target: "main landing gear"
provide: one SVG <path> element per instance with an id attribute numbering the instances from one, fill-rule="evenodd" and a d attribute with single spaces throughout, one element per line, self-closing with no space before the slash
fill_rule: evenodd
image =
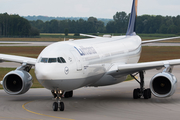
<path id="1" fill-rule="evenodd" d="M 60 112 L 61 111 L 64 111 L 64 104 L 65 103 L 61 102 L 61 98 L 64 97 L 65 98 L 69 98 L 73 96 L 73 91 L 64 92 L 60 90 L 56 90 L 54 91 L 53 89 L 52 93 L 56 101 L 57 102 L 54 102 L 52 106 L 53 110 L 53 111 L 57 111 L 59 107 Z"/>
<path id="2" fill-rule="evenodd" d="M 133 77 L 140 85 L 140 88 L 134 89 L 133 93 L 133 97 L 134 99 L 138 99 L 141 98 L 142 95 L 144 98 L 145 99 L 150 99 L 151 97 L 151 90 L 149 88 L 147 89 L 144 88 L 144 72 L 143 71 L 139 71 L 139 73 L 140 81 L 137 80 L 135 76 L 138 74 L 134 75 L 130 74 L 132 78 Z"/>

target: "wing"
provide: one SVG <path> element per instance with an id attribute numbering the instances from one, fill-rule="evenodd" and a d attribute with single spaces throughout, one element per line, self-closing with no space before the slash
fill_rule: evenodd
<path id="1" fill-rule="evenodd" d="M 0 58 L 1 62 L 6 61 L 16 62 L 19 63 L 26 63 L 30 65 L 34 66 L 37 60 L 38 59 L 27 57 L 18 56 L 14 55 L 0 54 Z"/>
<path id="2" fill-rule="evenodd" d="M 164 67 L 171 66 L 180 65 L 180 59 L 176 59 L 174 60 L 159 61 L 151 62 L 138 63 L 132 64 L 121 64 L 123 65 L 119 64 L 119 65 L 117 64 L 113 65 L 109 71 L 106 73 L 115 77 L 120 75 L 124 75 L 124 74 L 126 75 L 141 71 L 153 69 L 159 69 Z"/>
<path id="3" fill-rule="evenodd" d="M 85 36 L 95 38 L 102 38 L 102 37 L 91 35 L 84 34 L 80 34 L 81 36 Z"/>
<path id="4" fill-rule="evenodd" d="M 151 43 L 156 42 L 169 40 L 176 39 L 180 38 L 180 36 L 176 37 L 174 37 L 166 38 L 158 39 L 145 41 L 142 41 L 142 44 Z"/>

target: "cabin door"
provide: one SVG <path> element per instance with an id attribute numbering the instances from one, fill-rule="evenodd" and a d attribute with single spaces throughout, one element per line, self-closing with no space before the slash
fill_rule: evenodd
<path id="1" fill-rule="evenodd" d="M 80 59 L 80 55 L 75 51 L 71 51 L 71 53 L 72 53 L 76 63 L 77 69 L 77 71 L 81 71 L 82 69 L 81 60 Z"/>

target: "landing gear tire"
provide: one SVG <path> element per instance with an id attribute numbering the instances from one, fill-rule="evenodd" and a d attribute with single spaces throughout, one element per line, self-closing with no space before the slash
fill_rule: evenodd
<path id="1" fill-rule="evenodd" d="M 52 106 L 53 110 L 53 111 L 57 111 L 58 109 L 58 103 L 56 102 L 54 102 Z"/>
<path id="2" fill-rule="evenodd" d="M 139 73 L 140 80 L 139 82 L 135 76 L 138 74 L 134 75 L 130 74 L 132 78 L 133 77 L 140 85 L 140 88 L 134 89 L 133 93 L 133 97 L 134 99 L 138 99 L 141 98 L 142 95 L 144 98 L 145 99 L 150 99 L 151 97 L 151 90 L 149 89 L 144 89 L 144 72 L 142 71 L 137 72 Z"/>
<path id="3" fill-rule="evenodd" d="M 140 93 L 140 89 L 138 88 L 136 89 L 134 89 L 133 94 L 133 98 L 135 99 L 139 99 L 141 97 Z"/>
<path id="4" fill-rule="evenodd" d="M 64 111 L 64 103 L 62 102 L 60 102 L 60 106 L 59 110 L 62 111 Z"/>
<path id="5" fill-rule="evenodd" d="M 150 89 L 145 89 L 143 93 L 144 99 L 150 99 L 151 97 L 151 93 Z"/>

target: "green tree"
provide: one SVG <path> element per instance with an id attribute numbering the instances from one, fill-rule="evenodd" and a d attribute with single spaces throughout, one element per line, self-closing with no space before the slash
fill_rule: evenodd
<path id="1" fill-rule="evenodd" d="M 27 20 L 23 18 L 18 15 L 9 15 L 6 13 L 2 14 L 0 14 L 0 36 L 20 36 L 18 37 L 24 36 L 22 37 L 26 36 L 30 36 L 31 35 L 30 32 L 32 31 L 31 26 L 28 20 Z"/>
<path id="2" fill-rule="evenodd" d="M 66 37 L 67 36 L 68 36 L 69 31 L 70 30 L 66 28 L 64 31 Z"/>
<path id="3" fill-rule="evenodd" d="M 116 31 L 116 26 L 114 21 L 111 21 L 107 23 L 106 28 L 106 32 L 109 33 L 115 33 Z"/>
<path id="4" fill-rule="evenodd" d="M 123 11 L 124 12 L 116 12 L 116 13 L 113 17 L 113 18 L 115 22 L 116 28 L 116 32 L 119 33 L 125 33 L 127 29 L 128 22 L 128 18 L 129 18 L 127 14 Z"/>
<path id="5" fill-rule="evenodd" d="M 30 36 L 39 36 L 40 34 L 39 30 L 37 28 L 33 27 L 31 27 L 30 34 Z"/>
<path id="6" fill-rule="evenodd" d="M 165 34 L 167 33 L 167 29 L 168 29 L 166 25 L 163 24 L 159 29 L 159 32 Z"/>

